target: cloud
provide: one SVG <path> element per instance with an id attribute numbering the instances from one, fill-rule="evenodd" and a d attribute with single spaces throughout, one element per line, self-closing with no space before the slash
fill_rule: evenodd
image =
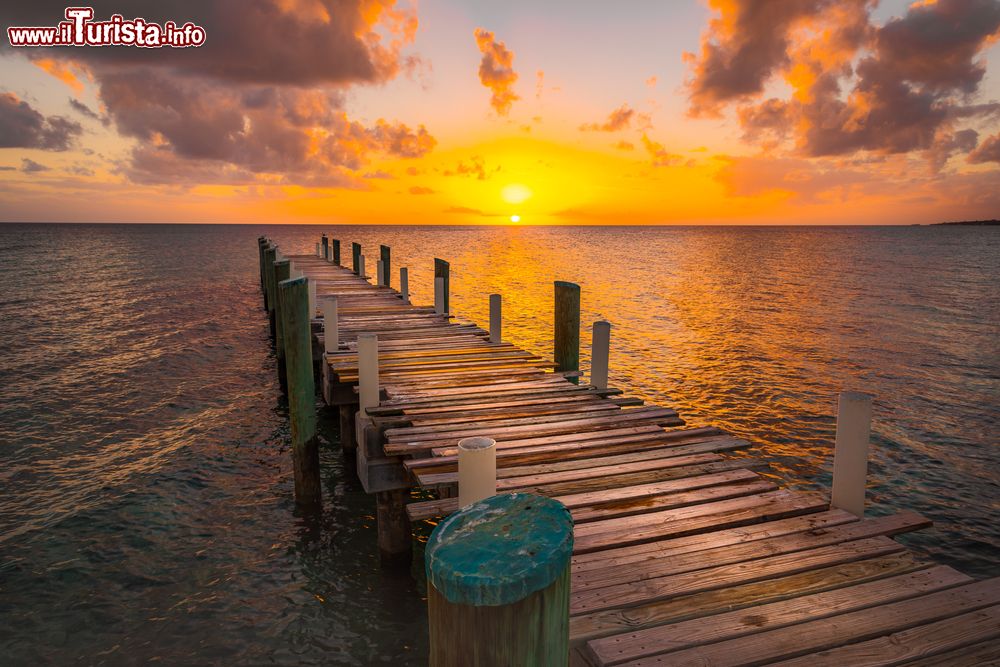
<path id="1" fill-rule="evenodd" d="M 45 171 L 49 171 L 50 167 L 38 163 L 28 158 L 22 158 L 22 166 L 20 170 L 24 173 L 35 173 Z"/>
<path id="2" fill-rule="evenodd" d="M 629 127 L 636 112 L 626 104 L 624 104 L 610 113 L 606 121 L 602 123 L 595 123 L 583 124 L 578 128 L 582 131 L 592 131 L 615 132 Z"/>
<path id="3" fill-rule="evenodd" d="M 978 163 L 993 162 L 1000 163 L 1000 132 L 984 140 L 980 146 L 968 156 L 968 161 L 972 163 Z"/>
<path id="4" fill-rule="evenodd" d="M 74 98 L 69 98 L 69 103 L 72 108 L 79 113 L 87 118 L 101 122 L 102 124 L 106 126 L 110 124 L 110 118 L 106 116 L 103 116 L 94 111 L 84 103 Z"/>
<path id="5" fill-rule="evenodd" d="M 622 150 L 629 151 L 634 150 L 635 147 L 633 143 L 624 140 L 620 140 L 615 144 L 615 148 Z"/>
<path id="6" fill-rule="evenodd" d="M 649 139 L 647 135 L 643 134 L 641 138 L 644 147 L 652 159 L 653 166 L 660 167 L 674 166 L 682 162 L 683 158 L 681 155 L 669 153 L 663 144 Z"/>
<path id="7" fill-rule="evenodd" d="M 412 195 L 426 195 L 435 194 L 436 191 L 428 187 L 418 186 L 414 186 L 409 188 L 409 193 Z"/>
<path id="8" fill-rule="evenodd" d="M 80 124 L 61 116 L 44 116 L 25 101 L 10 92 L 2 92 L 0 96 L 0 148 L 32 148 L 45 150 L 62 151 L 68 150 L 83 130 Z"/>
<path id="9" fill-rule="evenodd" d="M 799 156 L 813 157 L 850 155 L 861 150 L 888 155 L 921 150 L 934 168 L 940 169 L 952 154 L 972 150 L 971 134 L 955 126 L 958 121 L 997 114 L 995 104 L 969 104 L 969 98 L 977 92 L 986 68 L 979 55 L 1000 29 L 1000 4 L 994 0 L 942 0 L 912 4 L 905 14 L 877 27 L 871 20 L 872 0 L 808 0 L 780 3 L 759 0 L 710 1 L 717 14 L 703 37 L 700 56 L 687 55 L 693 71 L 688 86 L 692 115 L 714 115 L 735 102 L 745 140 L 772 148 L 789 142 Z M 780 74 L 794 92 L 789 99 L 759 99 L 768 84 Z"/>
<path id="10" fill-rule="evenodd" d="M 543 70 L 537 70 L 536 73 L 536 81 L 535 94 L 536 100 L 541 100 L 544 87 L 545 74 Z"/>
<path id="11" fill-rule="evenodd" d="M 437 142 L 424 126 L 380 119 L 368 126 L 349 119 L 344 109 L 345 92 L 353 84 L 379 84 L 416 65 L 415 56 L 405 56 L 402 49 L 413 41 L 417 25 L 414 10 L 397 8 L 394 0 L 221 0 L 166 3 L 142 0 L 130 3 L 128 15 L 140 15 L 150 21 L 189 20 L 205 26 L 208 37 L 205 46 L 193 49 L 34 49 L 21 54 L 31 58 L 57 59 L 46 71 L 83 71 L 96 83 L 105 117 L 73 99 L 72 108 L 86 117 L 113 123 L 120 135 L 137 140 L 129 159 L 118 166 L 118 171 L 141 183 L 262 183 L 364 188 L 364 168 L 375 157 L 417 158 L 432 150 Z M 29 6 L 8 7 L 1 11 L 8 24 L 51 25 L 62 16 L 64 6 L 42 0 Z M 94 12 L 100 18 L 121 11 L 121 6 L 98 2 Z M 45 143 L 65 146 L 52 138 Z"/>
<path id="12" fill-rule="evenodd" d="M 656 87 L 659 79 L 655 76 L 650 76 L 645 80 L 645 84 L 648 88 L 653 89 L 657 88 Z"/>
<path id="13" fill-rule="evenodd" d="M 459 161 L 455 169 L 442 172 L 444 176 L 474 176 L 479 180 L 486 180 L 501 169 L 499 165 L 492 169 L 488 169 L 484 159 L 480 156 L 472 156 L 468 162 L 464 161 Z"/>
<path id="14" fill-rule="evenodd" d="M 482 85 L 491 90 L 491 105 L 497 113 L 502 116 L 508 115 L 512 104 L 521 98 L 513 92 L 513 87 L 518 78 L 518 74 L 513 70 L 512 64 L 514 56 L 513 52 L 506 48 L 505 43 L 496 41 L 494 33 L 478 27 L 474 32 L 475 39 L 482 56 L 479 68 L 479 77 Z"/>

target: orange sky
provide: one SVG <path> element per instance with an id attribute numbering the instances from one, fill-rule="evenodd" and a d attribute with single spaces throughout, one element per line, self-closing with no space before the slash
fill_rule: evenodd
<path id="1" fill-rule="evenodd" d="M 892 224 L 1000 217 L 999 1 L 807 0 L 797 4 L 722 0 L 595 7 L 566 2 L 392 4 L 391 0 L 266 0 L 272 11 L 236 13 L 236 1 L 162 3 L 97 4 L 98 19 L 118 12 L 155 21 L 192 21 L 206 27 L 208 41 L 198 49 L 82 48 L 0 49 L 0 219 L 8 221 L 83 221 L 510 224 L 612 224 Z M 4 25 L 56 25 L 63 6 L 47 0 L 0 11 Z"/>

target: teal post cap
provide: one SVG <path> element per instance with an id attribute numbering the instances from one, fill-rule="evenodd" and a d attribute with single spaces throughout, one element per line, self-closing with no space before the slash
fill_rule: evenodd
<path id="1" fill-rule="evenodd" d="M 511 604 L 547 587 L 561 575 L 567 566 L 573 550 L 573 522 L 569 511 L 560 502 L 546 497 L 523 493 L 512 493 L 493 496 L 463 508 L 440 523 L 431 534 L 425 554 L 426 579 L 451 603 L 478 606 L 495 606 Z"/>

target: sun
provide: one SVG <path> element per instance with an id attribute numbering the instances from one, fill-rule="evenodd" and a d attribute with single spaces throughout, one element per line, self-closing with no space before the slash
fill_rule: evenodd
<path id="1" fill-rule="evenodd" d="M 520 215 L 515 214 L 510 216 L 510 219 L 511 223 L 519 223 L 521 219 Z"/>
<path id="2" fill-rule="evenodd" d="M 532 196 L 532 192 L 526 185 L 514 183 L 504 186 L 501 191 L 501 198 L 508 203 L 513 204 L 520 204 L 528 199 Z"/>

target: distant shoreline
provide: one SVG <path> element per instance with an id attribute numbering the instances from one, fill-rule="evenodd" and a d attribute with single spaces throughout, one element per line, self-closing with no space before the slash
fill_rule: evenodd
<path id="1" fill-rule="evenodd" d="M 1000 226 L 1000 220 L 994 219 L 990 220 L 964 221 L 931 223 L 934 225 L 950 225 L 973 226 Z"/>

